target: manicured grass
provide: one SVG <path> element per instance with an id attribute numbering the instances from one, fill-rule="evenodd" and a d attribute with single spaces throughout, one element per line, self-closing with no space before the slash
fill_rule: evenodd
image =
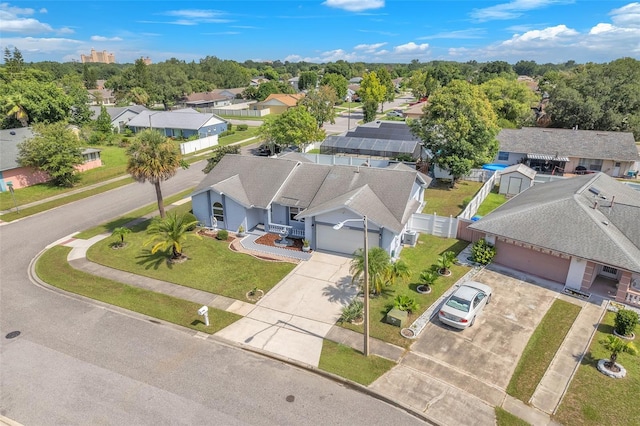
<path id="1" fill-rule="evenodd" d="M 450 188 L 450 181 L 437 181 L 425 190 L 424 199 L 427 201 L 422 213 L 431 214 L 435 213 L 440 216 L 450 216 L 457 217 L 465 207 L 463 203 L 465 199 L 471 200 L 476 193 L 482 186 L 482 182 L 464 181 L 459 181 L 454 189 Z"/>
<path id="2" fill-rule="evenodd" d="M 638 409 L 638 395 L 640 395 L 640 357 L 623 353 L 618 355 L 617 362 L 626 368 L 628 374 L 622 379 L 612 379 L 599 372 L 596 365 L 600 359 L 608 359 L 610 354 L 599 341 L 612 334 L 615 315 L 609 311 L 604 317 L 596 332 L 591 344 L 576 373 L 554 419 L 565 425 L 640 425 L 640 409 Z M 637 327 L 635 343 L 636 347 L 640 347 L 640 334 Z"/>
<path id="3" fill-rule="evenodd" d="M 416 291 L 416 287 L 420 284 L 419 277 L 422 270 L 430 268 L 441 254 L 450 250 L 457 254 L 465 248 L 469 243 L 462 241 L 437 237 L 429 235 L 420 235 L 418 243 L 415 247 L 408 247 L 403 249 L 400 256 L 409 266 L 412 274 L 405 283 L 399 283 L 390 287 L 386 287 L 382 295 L 370 298 L 370 332 L 371 336 L 402 347 L 408 348 L 413 341 L 400 336 L 400 328 L 386 323 L 385 320 L 386 314 L 393 304 L 393 299 L 398 295 L 407 295 L 415 299 L 419 305 L 419 310 L 408 319 L 407 327 L 448 289 L 470 269 L 466 266 L 452 265 L 452 275 L 447 277 L 439 277 L 432 287 L 432 292 L 428 294 L 421 294 Z M 343 327 L 363 333 L 363 325 L 355 325 L 343 322 Z"/>
<path id="4" fill-rule="evenodd" d="M 529 423 L 514 415 L 505 410 L 500 407 L 495 407 L 496 418 L 496 422 L 497 426 L 530 426 Z"/>
<path id="5" fill-rule="evenodd" d="M 117 147 L 115 146 L 106 146 L 102 147 L 96 147 L 102 150 L 100 154 L 102 162 L 102 167 L 89 170 L 80 174 L 81 181 L 79 186 L 85 186 L 101 182 L 121 175 L 126 174 L 126 167 L 128 159 L 126 153 L 126 148 Z"/>
<path id="6" fill-rule="evenodd" d="M 67 291 L 117 306 L 155 318 L 203 332 L 212 334 L 226 327 L 241 318 L 241 316 L 228 312 L 209 307 L 210 326 L 206 327 L 197 312 L 201 305 L 192 302 L 134 287 L 99 277 L 79 271 L 71 267 L 66 260 L 71 248 L 59 246 L 55 246 L 43 254 L 36 264 L 36 273 L 41 279 L 49 284 Z"/>
<path id="7" fill-rule="evenodd" d="M 323 370 L 337 375 L 366 386 L 372 383 L 378 378 L 392 368 L 395 364 L 394 362 L 374 355 L 365 358 L 362 353 L 354 349 L 328 340 L 324 340 L 319 364 L 319 368 Z"/>
<path id="8" fill-rule="evenodd" d="M 258 131 L 259 127 L 254 126 L 250 127 L 246 130 L 242 131 L 237 130 L 237 126 L 235 124 L 232 129 L 236 132 L 234 134 L 222 137 L 219 137 L 219 145 L 223 146 L 227 145 L 247 139 L 252 137 L 257 136 Z M 257 142 L 254 139 L 252 142 L 253 143 Z"/>
<path id="9" fill-rule="evenodd" d="M 189 261 L 179 264 L 171 265 L 167 263 L 168 253 L 162 251 L 151 255 L 150 246 L 143 245 L 149 238 L 145 231 L 149 221 L 137 225 L 125 238 L 128 246 L 114 251 L 110 246 L 116 238 L 108 238 L 94 245 L 88 250 L 87 257 L 94 262 L 125 271 L 166 281 L 244 301 L 246 293 L 255 287 L 267 292 L 293 269 L 295 265 L 287 262 L 271 262 L 258 259 L 246 254 L 236 252 L 229 249 L 229 243 L 208 237 L 196 238 L 195 230 L 183 245 L 183 253 L 189 257 Z"/>
<path id="10" fill-rule="evenodd" d="M 127 215 L 78 233 L 75 237 L 82 239 L 88 239 L 95 236 L 106 233 L 112 233 L 114 229 L 121 227 L 135 220 L 155 212 L 157 212 L 157 203 L 153 203 L 129 213 Z M 164 198 L 165 210 L 167 211 L 172 210 L 171 204 L 189 196 L 193 190 L 193 188 L 189 188 L 177 194 Z M 191 201 L 180 206 L 181 211 L 187 211 L 191 209 Z"/>
<path id="11" fill-rule="evenodd" d="M 98 194 L 132 183 L 133 179 L 129 178 L 125 178 L 99 187 L 46 202 L 41 204 L 26 208 L 22 208 L 18 205 L 19 211 L 18 213 L 15 208 L 11 208 L 11 212 L 0 216 L 0 219 L 7 222 L 22 218 L 63 205 Z"/>
<path id="12" fill-rule="evenodd" d="M 532 335 L 523 353 L 507 387 L 508 394 L 527 403 L 531 397 L 580 311 L 581 307 L 562 300 L 555 300 Z"/>
<path id="13" fill-rule="evenodd" d="M 493 191 L 488 194 L 488 195 L 480 206 L 476 214 L 482 216 L 489 214 L 491 212 L 507 201 L 506 197 L 502 194 L 499 194 Z"/>

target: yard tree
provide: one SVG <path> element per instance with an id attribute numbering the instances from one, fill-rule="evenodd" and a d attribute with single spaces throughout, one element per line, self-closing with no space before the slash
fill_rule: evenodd
<path id="1" fill-rule="evenodd" d="M 9 116 L 28 124 L 35 123 L 52 123 L 68 120 L 73 104 L 73 100 L 57 83 L 39 81 L 34 78 L 25 77 L 7 83 L 0 81 L 0 102 L 3 106 L 5 117 Z M 20 108 L 13 109 L 16 105 Z"/>
<path id="2" fill-rule="evenodd" d="M 298 106 L 287 110 L 275 119 L 265 122 L 259 129 L 260 134 L 268 143 L 287 146 L 291 145 L 302 146 L 312 142 L 325 140 L 325 131 L 319 128 L 316 118 L 303 106 Z"/>
<path id="3" fill-rule="evenodd" d="M 395 87 L 390 74 L 386 68 L 382 67 L 376 71 L 377 76 L 381 84 L 386 88 L 384 97 L 381 103 L 381 112 L 383 112 L 384 106 L 384 102 L 392 102 L 395 98 Z"/>
<path id="4" fill-rule="evenodd" d="M 18 163 L 24 167 L 33 167 L 47 173 L 51 178 L 54 185 L 71 188 L 78 179 L 75 167 L 83 163 L 82 149 L 78 136 L 62 122 L 52 124 L 38 124 L 34 126 L 34 137 L 19 144 Z"/>
<path id="5" fill-rule="evenodd" d="M 426 84 L 426 80 L 427 76 L 423 70 L 414 70 L 409 77 L 406 83 L 406 85 L 416 99 L 420 99 L 428 95 Z"/>
<path id="6" fill-rule="evenodd" d="M 217 145 L 212 150 L 212 155 L 207 160 L 207 164 L 203 170 L 203 173 L 207 174 L 211 171 L 226 154 L 240 154 L 240 149 L 238 145 L 227 145 L 223 146 Z"/>
<path id="7" fill-rule="evenodd" d="M 153 89 L 147 90 L 152 101 L 156 101 L 162 103 L 167 111 L 174 105 L 185 95 L 191 93 L 191 87 L 186 72 L 182 69 L 177 58 L 157 65 L 154 69 L 153 78 Z M 144 86 L 136 86 L 142 88 L 146 90 Z"/>
<path id="8" fill-rule="evenodd" d="M 387 94 L 387 88 L 379 79 L 375 71 L 373 71 L 364 74 L 363 79 L 360 84 L 360 88 L 358 91 L 360 98 L 365 102 L 369 101 L 374 102 L 378 105 L 382 105 L 386 98 Z"/>
<path id="9" fill-rule="evenodd" d="M 317 89 L 313 89 L 308 92 L 305 97 L 300 100 L 299 105 L 305 106 L 310 114 L 316 119 L 319 128 L 323 127 L 324 122 L 335 123 L 335 115 L 334 106 L 338 100 L 334 90 L 331 86 L 325 85 Z"/>
<path id="10" fill-rule="evenodd" d="M 295 90 L 292 86 L 286 83 L 273 81 L 268 81 L 259 85 L 256 95 L 256 99 L 259 101 L 264 101 L 269 95 L 282 93 L 287 94 L 294 94 Z"/>
<path id="11" fill-rule="evenodd" d="M 298 90 L 304 90 L 315 89 L 316 85 L 318 81 L 318 76 L 316 72 L 310 71 L 305 71 L 300 73 L 298 84 Z"/>
<path id="12" fill-rule="evenodd" d="M 151 253 L 154 254 L 161 250 L 171 249 L 171 259 L 179 259 L 183 257 L 183 247 L 189 236 L 200 238 L 199 234 L 189 231 L 197 226 L 198 220 L 193 220 L 193 216 L 186 214 L 178 214 L 173 212 L 164 217 L 160 218 L 156 217 L 147 228 L 147 232 L 150 236 L 148 240 L 143 244 L 147 245 L 152 244 Z"/>
<path id="13" fill-rule="evenodd" d="M 68 74 L 62 77 L 61 82 L 64 92 L 70 97 L 72 104 L 70 111 L 70 122 L 79 126 L 88 123 L 91 119 L 92 113 L 89 107 L 89 96 L 81 76 L 78 74 Z"/>
<path id="14" fill-rule="evenodd" d="M 492 161 L 498 150 L 498 144 L 496 136 L 500 129 L 497 124 L 497 118 L 486 95 L 479 87 L 462 80 L 456 80 L 432 94 L 422 117 L 409 123 L 412 133 L 422 140 L 426 149 L 432 153 L 433 157 L 432 162 L 443 169 L 448 170 L 452 176 L 452 186 L 473 167 L 478 167 L 485 163 Z"/>
<path id="15" fill-rule="evenodd" d="M 150 128 L 139 133 L 127 150 L 128 160 L 127 167 L 127 171 L 137 182 L 144 183 L 148 181 L 154 185 L 157 198 L 157 203 L 160 216 L 164 219 L 165 215 L 164 203 L 161 188 L 161 182 L 167 180 L 175 175 L 179 167 L 188 168 L 187 164 L 183 160 L 178 145 L 157 131 Z"/>
<path id="16" fill-rule="evenodd" d="M 540 96 L 535 93 L 524 83 L 516 80 L 499 77 L 490 80 L 480 85 L 481 88 L 488 98 L 498 118 L 498 124 L 503 128 L 516 128 L 533 125 L 535 117 L 532 108 L 540 103 Z"/>
<path id="17" fill-rule="evenodd" d="M 369 278 L 370 292 L 381 295 L 384 285 L 389 283 L 388 279 L 391 266 L 391 260 L 389 255 L 382 247 L 374 247 L 369 249 L 368 254 L 368 274 Z M 350 272 L 352 276 L 352 282 L 361 285 L 364 273 L 364 249 L 359 249 L 354 252 L 350 267 Z"/>
<path id="18" fill-rule="evenodd" d="M 320 83 L 322 85 L 327 85 L 332 87 L 336 93 L 337 98 L 340 100 L 344 100 L 347 97 L 348 81 L 344 76 L 340 74 L 330 73 L 325 73 Z"/>

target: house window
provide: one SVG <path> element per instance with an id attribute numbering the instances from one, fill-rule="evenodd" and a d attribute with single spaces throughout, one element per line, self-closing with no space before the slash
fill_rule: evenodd
<path id="1" fill-rule="evenodd" d="M 498 160 L 501 161 L 508 161 L 509 159 L 509 153 L 507 152 L 500 151 L 498 154 Z"/>
<path id="2" fill-rule="evenodd" d="M 304 222 L 304 219 L 300 219 L 300 220 L 295 219 L 295 216 L 300 213 L 303 209 L 298 207 L 289 207 L 289 212 L 290 218 L 289 216 L 290 221 L 297 221 Z"/>
<path id="3" fill-rule="evenodd" d="M 219 202 L 215 202 L 212 207 L 212 213 L 214 217 L 217 221 L 224 221 L 224 216 L 223 205 Z"/>
<path id="4" fill-rule="evenodd" d="M 588 170 L 593 171 L 601 171 L 602 167 L 603 161 L 602 159 L 589 159 L 581 158 L 579 161 L 579 165 L 582 166 L 586 167 Z"/>
<path id="5" fill-rule="evenodd" d="M 605 274 L 606 273 L 613 275 L 617 275 L 617 271 L 618 272 L 616 268 L 614 268 L 607 266 L 603 266 L 602 270 Z"/>

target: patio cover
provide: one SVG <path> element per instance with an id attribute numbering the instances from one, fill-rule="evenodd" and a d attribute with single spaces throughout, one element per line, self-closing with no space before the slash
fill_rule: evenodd
<path id="1" fill-rule="evenodd" d="M 539 160 L 554 161 L 569 162 L 569 158 L 567 157 L 559 157 L 545 154 L 529 153 L 528 152 L 527 157 L 528 159 Z"/>

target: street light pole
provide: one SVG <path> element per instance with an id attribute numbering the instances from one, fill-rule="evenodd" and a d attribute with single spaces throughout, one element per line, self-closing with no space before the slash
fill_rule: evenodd
<path id="1" fill-rule="evenodd" d="M 364 277 L 363 292 L 364 293 L 363 298 L 364 334 L 363 355 L 368 358 L 369 354 L 369 336 L 370 332 L 369 327 L 369 271 L 368 262 L 369 264 L 368 242 L 368 223 L 367 216 L 363 215 L 362 219 L 347 219 L 334 225 L 333 229 L 339 230 L 343 227 L 345 223 L 355 221 L 363 221 L 364 237 L 364 263 L 363 267 L 364 269 L 363 273 Z"/>

